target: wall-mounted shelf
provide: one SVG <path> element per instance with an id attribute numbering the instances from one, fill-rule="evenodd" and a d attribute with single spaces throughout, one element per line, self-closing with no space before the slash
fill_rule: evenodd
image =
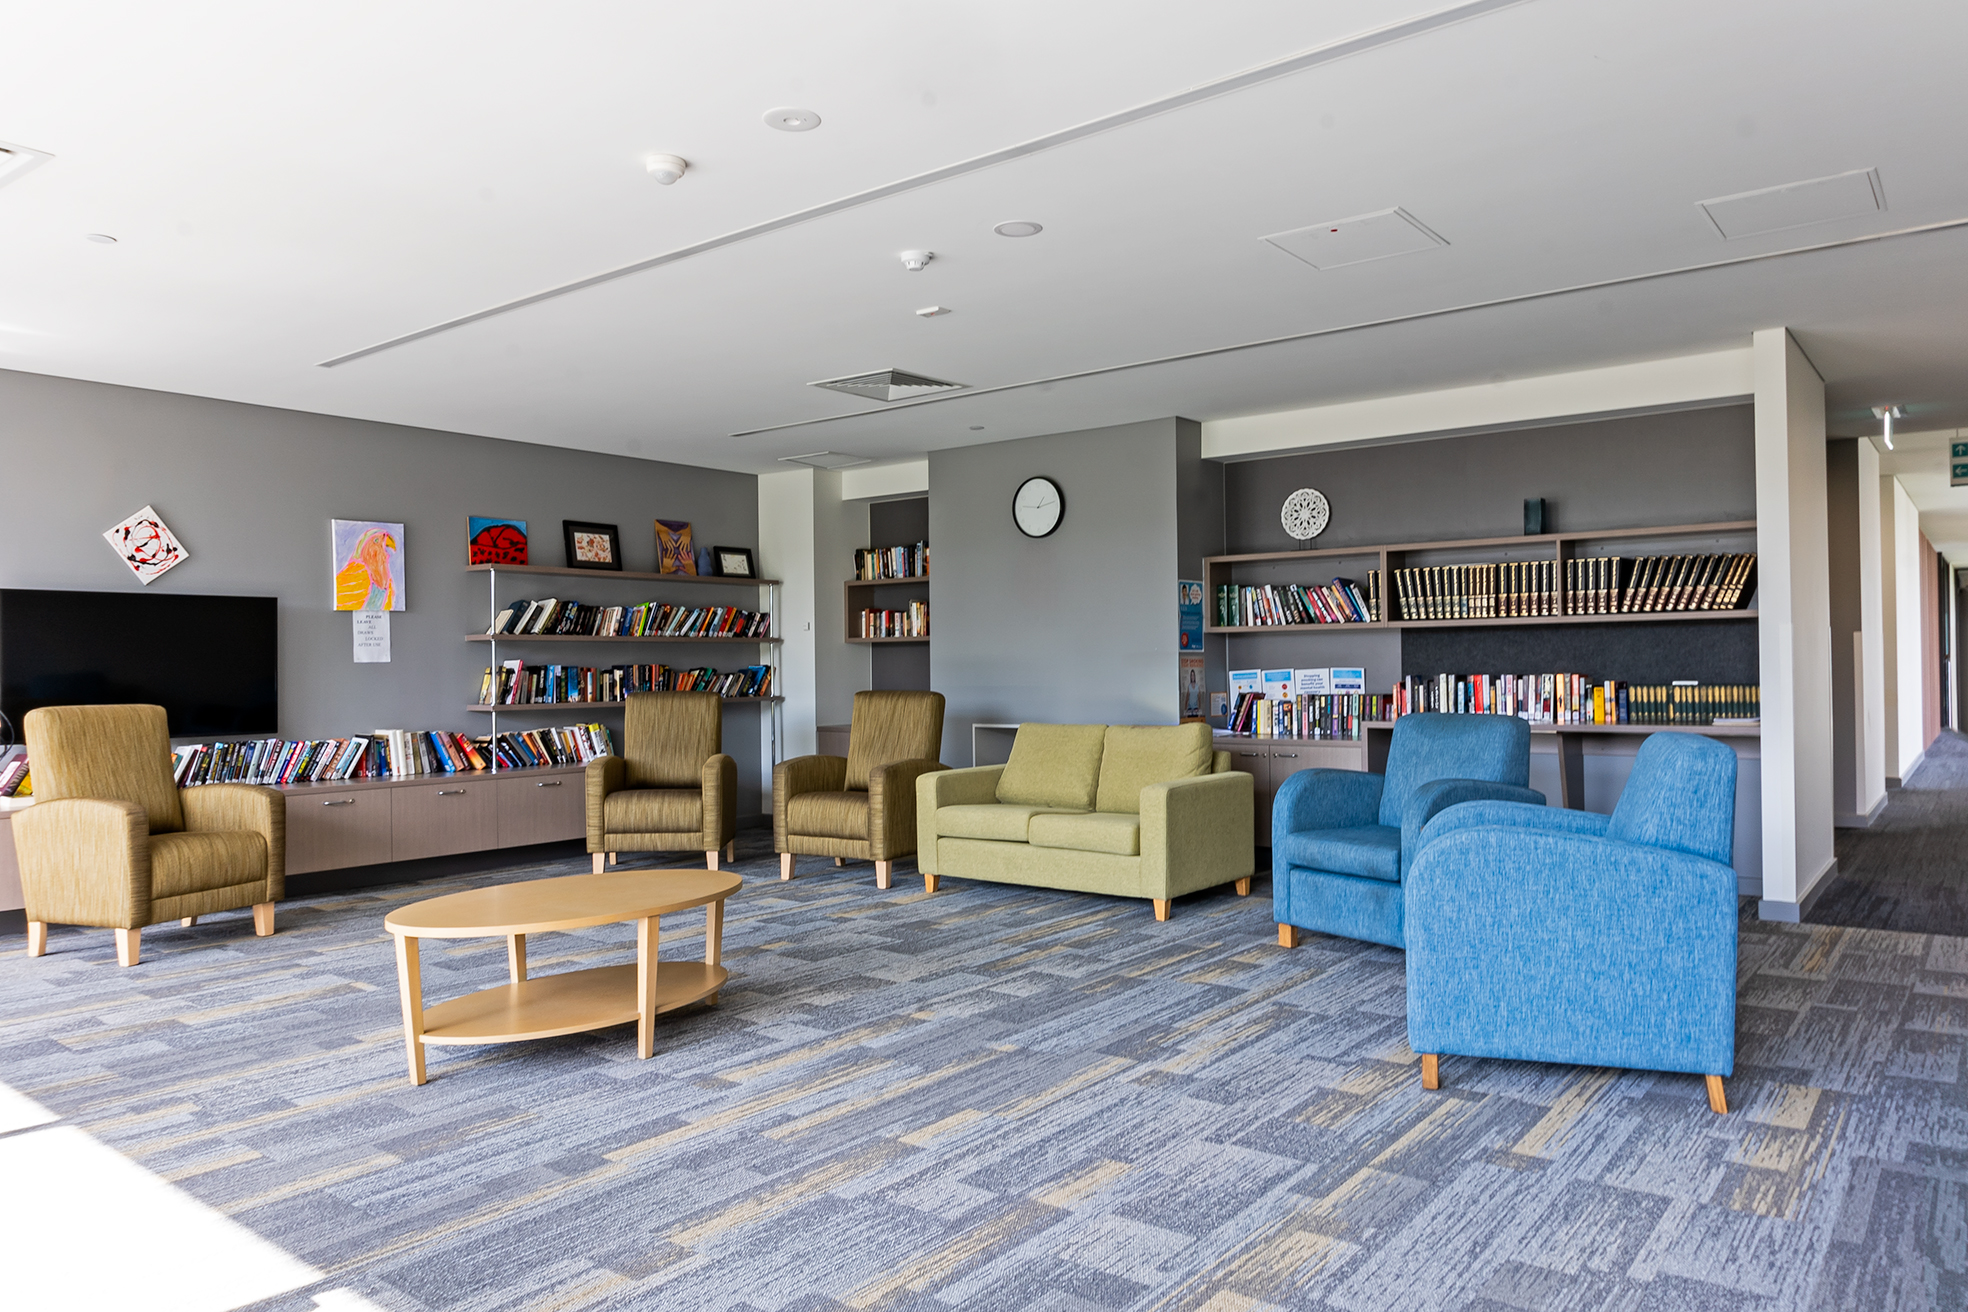
<path id="1" fill-rule="evenodd" d="M 851 579 L 846 581 L 847 588 L 874 588 L 928 581 L 930 576 L 928 572 L 915 575 L 871 580 Z"/>
<path id="2" fill-rule="evenodd" d="M 1239 635 L 1375 630 L 1518 627 L 1637 622 L 1662 622 L 1756 620 L 1759 616 L 1756 610 L 1691 611 L 1581 614 L 1527 617 L 1491 617 L 1438 620 L 1380 621 L 1361 623 L 1237 626 L 1229 627 L 1205 626 L 1208 633 Z"/>
<path id="3" fill-rule="evenodd" d="M 873 595 L 866 595 L 878 589 L 915 586 L 919 592 L 908 600 L 927 599 L 919 590 L 927 584 L 930 576 L 927 569 L 920 574 L 879 579 L 848 579 L 843 584 L 844 610 L 844 633 L 854 635 L 860 627 L 859 616 L 865 610 L 890 608 L 880 604 Z M 931 640 L 928 634 L 905 636 L 873 637 L 848 636 L 845 641 L 852 645 L 926 644 Z"/>
<path id="4" fill-rule="evenodd" d="M 628 580 L 737 587 L 756 586 L 778 586 L 781 580 L 727 576 L 707 576 L 667 573 L 603 570 L 551 566 L 474 564 L 467 566 L 468 571 L 557 576 L 604 580 Z"/>
<path id="5" fill-rule="evenodd" d="M 845 640 L 850 644 L 861 645 L 924 644 L 929 643 L 932 639 L 927 635 L 908 637 L 887 637 L 865 638 L 851 637 Z"/>
<path id="6" fill-rule="evenodd" d="M 545 634 L 471 634 L 466 637 L 466 641 L 490 643 L 525 642 L 639 643 L 690 643 L 756 646 L 781 644 L 782 639 L 769 637 L 621 635 Z"/>
<path id="7" fill-rule="evenodd" d="M 499 704 L 472 704 L 465 707 L 468 712 L 489 713 L 542 712 L 561 713 L 578 712 L 585 708 L 621 708 L 625 703 L 621 700 L 605 701 L 503 703 Z M 720 699 L 727 704 L 779 704 L 784 702 L 784 697 L 775 695 L 765 697 L 747 696 L 725 697 Z"/>

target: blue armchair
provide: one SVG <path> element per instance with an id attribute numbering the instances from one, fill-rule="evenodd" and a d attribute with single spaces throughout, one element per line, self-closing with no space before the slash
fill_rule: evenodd
<path id="1" fill-rule="evenodd" d="M 1272 847 L 1274 909 L 1281 946 L 1296 947 L 1300 928 L 1398 947 L 1403 947 L 1403 875 L 1427 822 L 1450 806 L 1478 800 L 1504 801 L 1543 806 L 1544 794 L 1528 789 L 1529 727 L 1521 718 L 1489 715 L 1421 713 L 1400 717 L 1394 727 L 1384 775 L 1321 768 L 1296 772 L 1280 788 L 1274 801 Z"/>
<path id="2" fill-rule="evenodd" d="M 1644 742 L 1612 816 L 1480 801 L 1439 815 L 1426 826 L 1406 882 L 1408 1023 L 1410 1047 L 1422 1056 L 1424 1087 L 1439 1087 L 1439 1054 L 1685 1072 L 1705 1075 L 1712 1110 L 1727 1112 L 1722 1081 L 1733 1069 L 1737 939 L 1737 880 L 1731 861 L 1736 755 L 1725 743 L 1691 734 L 1657 732 Z"/>

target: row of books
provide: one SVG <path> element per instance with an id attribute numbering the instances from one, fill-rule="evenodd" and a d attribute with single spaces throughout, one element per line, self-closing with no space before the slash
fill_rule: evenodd
<path id="1" fill-rule="evenodd" d="M 1627 571 L 1618 557 L 1610 559 L 1603 596 L 1609 609 L 1624 612 L 1738 610 L 1749 593 L 1757 559 L 1755 553 L 1638 557 Z"/>
<path id="2" fill-rule="evenodd" d="M 514 599 L 486 632 L 495 635 L 531 636 L 536 635 L 706 637 L 770 637 L 770 614 L 725 606 L 693 606 L 653 601 L 630 606 L 594 606 L 553 598 L 534 601 Z"/>
<path id="3" fill-rule="evenodd" d="M 1365 588 L 1352 579 L 1336 577 L 1328 584 L 1220 585 L 1217 590 L 1217 626 L 1222 627 L 1277 626 L 1375 622 L 1382 616 L 1378 570 L 1372 570 Z"/>
<path id="4" fill-rule="evenodd" d="M 1580 674 L 1558 672 L 1539 674 L 1465 675 L 1443 674 L 1419 680 L 1408 675 L 1392 689 L 1389 718 L 1412 712 L 1435 711 L 1451 713 L 1516 715 L 1536 724 L 1572 725 L 1605 724 L 1701 725 L 1760 723 L 1760 688 L 1756 685 L 1721 685 L 1679 680 L 1666 684 L 1632 685 L 1616 680 L 1590 681 Z"/>
<path id="5" fill-rule="evenodd" d="M 859 581 L 877 581 L 887 579 L 917 578 L 927 575 L 930 568 L 927 542 L 919 542 L 911 546 L 859 549 L 854 552 L 855 578 Z"/>
<path id="6" fill-rule="evenodd" d="M 278 786 L 301 783 L 472 772 L 491 769 L 495 760 L 500 768 L 577 764 L 612 754 L 612 738 L 606 726 L 589 724 L 471 737 L 449 731 L 378 730 L 369 735 L 323 740 L 248 740 L 185 745 L 173 749 L 173 780 L 181 787 L 230 782 Z"/>
<path id="7" fill-rule="evenodd" d="M 906 610 L 865 609 L 860 612 L 858 636 L 864 638 L 929 637 L 929 608 L 926 599 L 909 602 Z"/>
<path id="8" fill-rule="evenodd" d="M 1240 693 L 1229 715 L 1227 731 L 1241 736 L 1322 740 L 1357 740 L 1362 737 L 1367 723 L 1388 717 L 1388 697 L 1380 694 L 1306 694 L 1270 699 L 1259 693 Z"/>
<path id="9" fill-rule="evenodd" d="M 660 691 L 710 691 L 729 698 L 772 696 L 772 667 L 757 664 L 722 673 L 711 667 L 683 669 L 657 664 L 636 664 L 595 667 L 572 665 L 529 665 L 521 660 L 509 660 L 483 671 L 479 701 L 480 705 L 509 705 L 555 703 L 619 703 L 632 693 Z"/>
<path id="10" fill-rule="evenodd" d="M 1566 560 L 1562 574 L 1556 561 L 1530 561 L 1405 568 L 1394 572 L 1401 618 L 1413 620 L 1725 610 L 1738 609 L 1749 592 L 1757 556 L 1750 553 L 1627 558 L 1612 556 Z"/>
<path id="11" fill-rule="evenodd" d="M 0 798 L 25 797 L 32 796 L 31 774 L 27 757 L 21 752 L 0 763 Z"/>
<path id="12" fill-rule="evenodd" d="M 1562 614 L 1563 601 L 1557 586 L 1557 568 L 1554 560 L 1405 568 L 1393 571 L 1401 619 L 1416 620 L 1542 616 Z"/>

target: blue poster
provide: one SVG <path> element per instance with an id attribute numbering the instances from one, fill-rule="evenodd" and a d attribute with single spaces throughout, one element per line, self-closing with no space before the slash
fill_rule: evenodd
<path id="1" fill-rule="evenodd" d="M 1184 653 L 1202 654 L 1203 649 L 1204 620 L 1203 615 L 1204 586 L 1201 581 L 1178 581 L 1179 601 L 1179 650 Z"/>

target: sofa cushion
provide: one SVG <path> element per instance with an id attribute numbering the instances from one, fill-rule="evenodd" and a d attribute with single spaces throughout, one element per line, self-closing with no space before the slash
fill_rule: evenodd
<path id="1" fill-rule="evenodd" d="M 153 900 L 265 881 L 268 875 L 268 854 L 265 839 L 257 832 L 233 831 L 201 831 L 151 835 L 151 895 Z"/>
<path id="2" fill-rule="evenodd" d="M 1397 883 L 1400 879 L 1401 829 L 1392 826 L 1369 825 L 1356 827 L 1300 831 L 1284 835 L 1273 854 L 1274 864 L 1357 876 Z"/>
<path id="3" fill-rule="evenodd" d="M 967 838 L 1026 843 L 1028 822 L 1033 816 L 1041 814 L 1081 814 L 1077 812 L 1061 812 L 1047 808 L 1001 804 L 971 804 L 939 807 L 934 812 L 935 831 L 939 837 Z"/>
<path id="4" fill-rule="evenodd" d="M 1134 813 L 1044 813 L 1033 815 L 1028 826 L 1028 841 L 1031 846 L 1135 856 L 1140 854 L 1140 820 Z"/>
<path id="5" fill-rule="evenodd" d="M 1087 811 L 1093 809 L 1104 740 L 1108 729 L 1103 725 L 1021 724 L 997 786 L 996 797 L 1000 803 Z"/>
<path id="6" fill-rule="evenodd" d="M 629 789 L 608 794 L 603 803 L 603 828 L 606 833 L 636 834 L 697 832 L 702 830 L 702 792 L 697 789 Z"/>
<path id="7" fill-rule="evenodd" d="M 1140 791 L 1149 785 L 1210 774 L 1214 763 L 1210 726 L 1198 723 L 1172 726 L 1110 726 L 1106 729 L 1099 771 L 1095 810 L 1102 812 L 1138 814 Z"/>
<path id="8" fill-rule="evenodd" d="M 804 792 L 794 796 L 788 805 L 787 834 L 867 841 L 870 837 L 868 792 Z"/>

